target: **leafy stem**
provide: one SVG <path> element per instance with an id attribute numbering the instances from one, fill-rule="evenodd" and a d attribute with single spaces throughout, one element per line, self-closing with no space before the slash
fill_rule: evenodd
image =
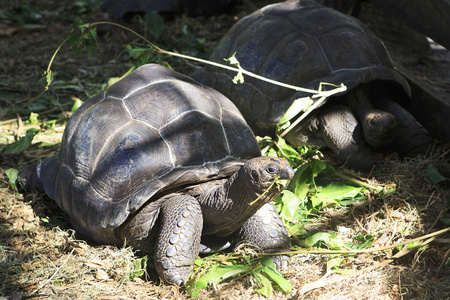
<path id="1" fill-rule="evenodd" d="M 199 58 L 190 56 L 175 52 L 165 50 L 157 46 L 140 34 L 133 30 L 127 27 L 117 23 L 105 21 L 101 21 L 97 22 L 84 24 L 79 24 L 72 29 L 71 33 L 61 44 L 56 50 L 51 59 L 45 74 L 47 77 L 47 83 L 46 90 L 52 81 L 52 75 L 51 66 L 56 55 L 64 44 L 68 42 L 75 29 L 79 29 L 83 34 L 86 30 L 90 30 L 99 25 L 108 25 L 115 26 L 128 31 L 132 33 L 153 47 L 157 53 L 169 55 L 195 61 L 205 64 L 207 64 L 250 76 L 267 82 L 287 88 L 312 94 L 312 98 L 327 97 L 334 94 L 342 92 L 346 90 L 346 86 L 342 84 L 335 89 L 327 91 L 322 91 L 320 87 L 319 90 L 308 89 L 280 82 L 267 78 L 258 75 L 246 70 L 239 66 L 239 68 L 233 67 Z"/>
<path id="2" fill-rule="evenodd" d="M 369 253 L 387 250 L 395 248 L 413 243 L 419 242 L 420 243 L 413 248 L 418 248 L 428 244 L 434 240 L 435 240 L 437 236 L 450 231 L 450 227 L 438 231 L 412 239 L 408 240 L 398 243 L 387 246 L 374 248 L 364 249 L 339 250 L 320 250 L 316 249 L 304 250 L 298 250 L 285 252 L 275 253 L 268 253 L 263 255 L 271 255 L 294 254 L 346 254 L 365 253 Z"/>

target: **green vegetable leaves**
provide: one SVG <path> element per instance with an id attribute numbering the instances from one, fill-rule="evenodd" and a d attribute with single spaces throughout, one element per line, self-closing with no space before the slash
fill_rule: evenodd
<path id="1" fill-rule="evenodd" d="M 133 269 L 132 270 L 129 275 L 129 279 L 132 280 L 137 277 L 141 277 L 142 276 L 146 273 L 147 265 L 147 256 L 143 256 L 145 257 L 135 259 L 132 264 Z"/>
<path id="2" fill-rule="evenodd" d="M 310 198 L 311 200 L 312 207 L 317 208 L 322 208 L 332 206 L 340 205 L 342 200 L 346 199 L 350 200 L 354 199 L 361 191 L 362 189 L 360 186 L 359 188 L 352 186 L 346 184 L 341 182 L 331 182 L 326 186 L 321 189 L 320 192 L 314 195 Z"/>
<path id="3" fill-rule="evenodd" d="M 5 154 L 14 153 L 22 151 L 26 149 L 30 146 L 32 141 L 34 137 L 39 131 L 40 130 L 35 128 L 31 128 L 27 130 L 26 134 L 17 141 L 7 145 L 3 148 L 0 149 L 0 154 Z"/>
<path id="4" fill-rule="evenodd" d="M 68 36 L 66 40 L 69 45 L 75 50 L 77 54 L 81 54 L 84 49 L 86 50 L 88 54 L 92 56 L 98 48 L 97 41 L 97 34 L 96 27 L 92 27 L 89 23 L 83 23 L 82 19 L 77 19 L 74 24 L 72 33 Z"/>
<path id="5" fill-rule="evenodd" d="M 200 289 L 204 289 L 209 285 L 218 284 L 230 278 L 235 277 L 238 275 L 244 275 L 249 274 L 253 276 L 260 287 L 254 291 L 266 297 L 270 297 L 272 294 L 274 289 L 273 284 L 279 289 L 285 292 L 289 292 L 291 288 L 291 284 L 287 280 L 283 278 L 280 272 L 276 270 L 276 268 L 271 258 L 265 255 L 265 257 L 248 262 L 245 264 L 230 264 L 213 267 L 203 275 L 196 279 L 191 279 L 186 286 L 187 290 L 191 297 L 197 297 Z"/>

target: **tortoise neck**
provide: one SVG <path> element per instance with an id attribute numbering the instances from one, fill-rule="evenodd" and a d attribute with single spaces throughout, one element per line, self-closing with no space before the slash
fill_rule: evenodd
<path id="1" fill-rule="evenodd" d="M 204 221 L 204 225 L 203 234 L 214 234 L 218 236 L 226 236 L 231 234 L 241 227 L 256 211 L 273 198 L 273 193 L 265 192 L 266 189 L 254 184 L 243 167 L 226 181 L 212 189 L 207 193 L 200 196 L 199 201 L 201 205 Z"/>

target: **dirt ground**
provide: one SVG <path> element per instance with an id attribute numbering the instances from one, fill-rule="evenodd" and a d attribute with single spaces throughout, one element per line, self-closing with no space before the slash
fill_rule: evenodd
<path id="1" fill-rule="evenodd" d="M 45 82 L 43 74 L 55 50 L 70 32 L 76 17 L 80 17 L 86 22 L 112 19 L 98 10 L 88 11 L 90 1 L 27 0 L 29 9 L 23 7 L 12 17 L 0 16 L 0 148 L 24 135 L 27 129 L 37 126 L 26 122 L 32 112 L 36 112 L 46 120 L 57 120 L 54 128 L 40 131 L 29 150 L 13 154 L 0 154 L 0 266 L 0 299 L 184 299 L 189 297 L 184 289 L 160 283 L 150 269 L 141 276 L 130 276 L 136 269 L 134 263 L 141 258 L 130 249 L 93 244 L 80 238 L 73 230 L 66 215 L 50 200 L 42 195 L 29 195 L 25 198 L 10 188 L 5 172 L 9 168 L 18 168 L 53 155 L 58 149 L 64 127 L 75 99 L 86 100 L 105 88 L 109 78 L 123 75 L 131 67 L 123 46 L 130 42 L 141 42 L 136 36 L 112 26 L 98 27 L 99 50 L 92 57 L 86 54 L 78 55 L 66 45 L 61 48 L 53 63 L 55 81 L 48 91 L 44 92 Z M 328 209 L 310 224 L 310 229 L 336 233 L 344 239 L 360 233 L 377 235 L 376 244 L 380 248 L 436 232 L 446 227 L 441 219 L 449 219 L 450 191 L 450 143 L 438 141 L 428 152 L 415 158 L 401 161 L 393 156 L 387 158 L 388 164 L 382 173 L 368 176 L 341 169 L 348 176 L 374 186 L 396 189 L 395 193 L 383 196 L 371 191 L 366 206 Z M 339 272 L 326 269 L 327 256 L 316 254 L 293 254 L 289 269 L 282 274 L 293 285 L 290 293 L 274 292 L 273 299 L 450 299 L 449 232 L 429 238 L 421 249 L 394 251 L 390 249 L 346 257 Z M 180 23 L 191 24 L 194 35 L 206 29 L 204 48 L 211 49 L 225 32 L 239 19 L 271 1 L 252 1 L 246 0 L 233 13 L 209 17 L 189 18 L 181 15 L 165 19 L 166 28 L 162 43 L 168 45 L 177 40 L 185 38 L 180 30 Z M 429 82 L 450 95 L 450 56 L 447 50 L 439 49 L 433 55 L 425 58 L 413 70 L 416 74 L 429 78 Z M 250 275 L 200 291 L 199 299 L 258 299 L 263 297 L 254 293 L 256 284 Z M 188 73 L 193 70 L 192 63 L 168 57 L 167 61 L 178 71 Z M 432 164 L 445 179 L 433 185 L 424 174 L 424 170 Z M 144 25 L 134 22 L 117 21 L 145 35 Z M 19 7 L 16 0 L 5 0 L 0 8 L 2 12 Z"/>

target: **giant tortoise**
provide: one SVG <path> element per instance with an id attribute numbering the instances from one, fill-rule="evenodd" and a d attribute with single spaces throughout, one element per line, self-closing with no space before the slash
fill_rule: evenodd
<path id="1" fill-rule="evenodd" d="M 192 271 L 190 267 L 198 256 L 202 236 L 250 242 L 266 252 L 288 251 L 290 243 L 286 230 L 271 201 L 281 192 L 284 183 L 292 178 L 293 170 L 285 160 L 273 157 L 262 157 L 255 137 L 240 113 L 230 100 L 211 88 L 205 88 L 190 78 L 164 67 L 150 64 L 140 67 L 104 92 L 85 102 L 71 117 L 65 130 L 59 153 L 41 163 L 25 167 L 19 174 L 19 183 L 25 191 L 41 189 L 66 212 L 77 232 L 95 242 L 121 245 L 125 242 L 136 249 L 154 254 L 155 268 L 165 282 L 183 285 Z M 274 254 L 273 259 L 277 267 L 287 267 L 288 256 Z"/>
<path id="2" fill-rule="evenodd" d="M 414 154 L 430 145 L 433 140 L 428 133 L 401 105 L 407 102 L 410 88 L 405 78 L 394 69 L 391 59 L 382 42 L 360 21 L 312 1 L 295 1 L 291 0 L 267 6 L 242 19 L 234 25 L 218 44 L 209 59 L 218 63 L 234 54 L 245 70 L 286 83 L 315 90 L 321 82 L 346 85 L 348 89 L 346 93 L 331 99 L 312 114 L 286 136 L 286 140 L 295 146 L 310 144 L 329 147 L 337 154 L 337 158 L 352 168 L 367 170 L 382 164 L 382 159 L 376 152 L 397 151 L 400 155 Z M 291 90 L 246 76 L 244 84 L 233 84 L 232 79 L 236 73 L 212 66 L 206 66 L 192 75 L 195 79 L 220 91 L 236 104 L 256 134 L 274 136 L 277 124 L 295 100 L 309 95 L 303 92 Z"/>

